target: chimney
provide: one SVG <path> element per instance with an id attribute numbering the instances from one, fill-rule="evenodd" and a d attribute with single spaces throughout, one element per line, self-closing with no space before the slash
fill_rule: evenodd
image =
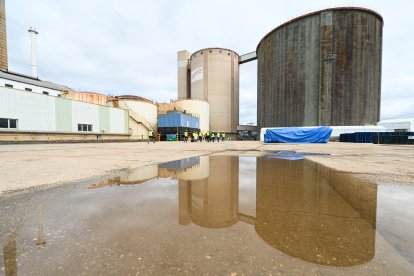
<path id="1" fill-rule="evenodd" d="M 36 28 L 30 27 L 28 31 L 29 32 L 31 33 L 31 42 L 32 60 L 32 75 L 34 78 L 38 78 L 37 63 L 37 47 L 36 40 L 38 32 L 37 32 Z"/>
<path id="2" fill-rule="evenodd" d="M 5 11 L 6 13 L 5 6 L 5 0 L 0 0 L 0 69 L 6 71 L 8 71 L 8 66 L 7 47 L 6 26 L 6 16 Z"/>

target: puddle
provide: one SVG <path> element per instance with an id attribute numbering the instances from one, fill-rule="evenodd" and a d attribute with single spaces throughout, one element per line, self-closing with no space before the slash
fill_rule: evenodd
<path id="1" fill-rule="evenodd" d="M 366 182 L 352 175 L 337 172 L 307 160 L 290 160 L 263 157 L 201 156 L 131 170 L 112 178 L 73 184 L 41 191 L 0 198 L 0 274 L 11 275 L 101 274 L 235 274 L 299 274 L 305 272 L 311 274 L 393 274 L 412 274 L 414 267 L 414 187 Z"/>

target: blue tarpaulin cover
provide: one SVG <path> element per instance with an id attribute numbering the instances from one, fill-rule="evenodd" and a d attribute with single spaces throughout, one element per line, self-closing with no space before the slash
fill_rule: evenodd
<path id="1" fill-rule="evenodd" d="M 331 128 L 324 126 L 323 127 L 309 128 L 297 127 L 293 127 L 273 129 L 267 129 L 265 135 L 264 139 L 265 143 L 327 143 L 332 132 Z"/>

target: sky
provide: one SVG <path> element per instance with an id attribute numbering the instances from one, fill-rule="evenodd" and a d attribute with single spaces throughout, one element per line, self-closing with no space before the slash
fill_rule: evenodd
<path id="1" fill-rule="evenodd" d="M 191 53 L 203 48 L 220 47 L 232 49 L 241 55 L 255 50 L 259 42 L 268 32 L 287 21 L 304 14 L 326 8 L 349 6 L 370 8 L 381 14 L 384 19 L 382 74 L 381 119 L 406 118 L 414 116 L 414 0 L 391 1 L 387 0 L 348 1 L 308 0 L 211 0 L 207 1 L 191 0 L 116 0 L 6 0 L 6 6 L 9 70 L 31 75 L 31 45 L 28 28 L 33 25 L 40 32 L 37 39 L 39 79 L 45 80 L 65 85 L 78 91 L 93 91 L 113 95 L 134 94 L 159 102 L 167 102 L 177 98 L 177 50 L 187 50 Z M 256 123 L 257 109 L 257 61 L 240 65 L 240 124 Z"/>

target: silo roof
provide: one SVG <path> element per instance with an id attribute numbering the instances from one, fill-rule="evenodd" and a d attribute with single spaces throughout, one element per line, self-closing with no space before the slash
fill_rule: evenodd
<path id="1" fill-rule="evenodd" d="M 190 58 L 191 60 L 192 56 L 202 51 L 213 50 L 223 50 L 232 52 L 239 56 L 241 56 L 238 53 L 233 50 L 227 48 L 215 47 L 208 47 L 210 48 L 206 48 L 200 49 L 195 52 L 191 54 Z"/>
<path id="2" fill-rule="evenodd" d="M 367 8 L 357 7 L 337 7 L 335 8 L 331 8 L 320 10 L 314 12 L 308 13 L 290 20 L 280 25 L 272 30 L 263 37 L 258 44 L 256 48 L 256 53 L 261 43 L 269 36 L 273 33 L 282 28 L 290 24 L 300 20 L 304 18 L 319 14 L 324 12 L 331 11 L 348 10 L 361 11 L 373 14 L 375 16 L 382 22 L 384 22 L 382 16 L 377 12 L 373 10 Z"/>

